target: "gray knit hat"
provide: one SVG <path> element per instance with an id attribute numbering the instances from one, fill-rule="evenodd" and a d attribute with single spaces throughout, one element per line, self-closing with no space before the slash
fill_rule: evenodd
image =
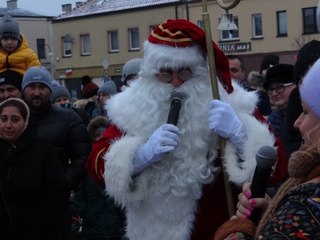
<path id="1" fill-rule="evenodd" d="M 300 92 L 301 98 L 312 110 L 316 115 L 319 119 L 320 117 L 320 93 L 319 95 L 320 89 L 319 79 L 320 71 L 320 59 L 318 59 L 310 69 L 304 78 L 300 87 Z"/>
<path id="2" fill-rule="evenodd" d="M 117 92 L 116 86 L 114 82 L 111 80 L 107 81 L 106 81 L 99 89 L 97 93 L 98 95 L 101 94 L 107 94 L 111 96 L 116 94 Z"/>
<path id="3" fill-rule="evenodd" d="M 0 39 L 11 37 L 19 40 L 20 38 L 20 32 L 18 23 L 9 15 L 7 14 L 5 15 L 4 15 L 0 23 Z"/>
<path id="4" fill-rule="evenodd" d="M 53 104 L 57 99 L 64 97 L 68 98 L 71 102 L 71 97 L 69 92 L 67 88 L 63 85 L 59 85 L 61 84 L 57 85 L 54 85 L 52 89 L 52 93 L 50 99 Z"/>
<path id="5" fill-rule="evenodd" d="M 23 90 L 29 85 L 33 83 L 41 83 L 46 85 L 50 90 L 52 93 L 52 82 L 53 80 L 49 71 L 44 67 L 40 67 L 30 67 L 25 73 L 23 77 L 22 84 L 22 90 Z"/>
<path id="6" fill-rule="evenodd" d="M 121 80 L 124 84 L 125 82 L 127 77 L 131 75 L 137 75 L 139 72 L 141 68 L 143 61 L 143 59 L 139 58 L 135 58 L 128 60 L 124 65 L 122 71 L 122 76 Z"/>

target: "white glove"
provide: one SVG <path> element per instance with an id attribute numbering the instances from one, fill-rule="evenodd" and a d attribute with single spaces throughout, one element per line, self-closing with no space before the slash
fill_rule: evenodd
<path id="1" fill-rule="evenodd" d="M 229 139 L 234 146 L 235 146 L 237 150 L 241 152 L 242 147 L 243 143 L 247 138 L 245 128 L 243 124 L 233 109 L 230 104 L 215 99 L 210 102 L 209 107 L 209 128 L 218 135 L 224 138 Z"/>
<path id="2" fill-rule="evenodd" d="M 154 163 L 160 160 L 163 155 L 172 151 L 175 149 L 179 141 L 179 129 L 175 125 L 169 124 L 164 124 L 157 129 L 156 129 L 150 137 L 148 141 L 140 147 L 137 150 L 133 160 L 133 164 L 134 168 L 133 173 L 134 175 L 140 173 L 144 169 Z"/>

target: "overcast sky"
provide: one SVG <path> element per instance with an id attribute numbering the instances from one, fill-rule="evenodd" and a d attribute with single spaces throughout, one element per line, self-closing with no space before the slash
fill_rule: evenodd
<path id="1" fill-rule="evenodd" d="M 61 5 L 63 4 L 70 3 L 72 4 L 72 8 L 75 7 L 75 2 L 80 2 L 80 1 L 84 2 L 86 0 L 18 0 L 17 2 L 18 8 L 24 9 L 33 12 L 48 15 L 57 16 L 62 13 L 62 10 Z M 0 0 L 0 7 L 6 7 L 7 5 L 7 0 Z"/>

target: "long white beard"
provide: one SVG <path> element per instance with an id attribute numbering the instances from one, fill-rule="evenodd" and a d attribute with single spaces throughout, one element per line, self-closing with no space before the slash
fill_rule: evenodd
<path id="1" fill-rule="evenodd" d="M 187 81 L 178 88 L 186 95 L 183 101 L 177 126 L 180 130 L 181 134 L 180 141 L 174 152 L 167 155 L 152 168 L 152 184 L 161 186 L 161 189 L 155 187 L 155 191 L 159 191 L 163 193 L 171 192 L 174 196 L 190 196 L 196 199 L 201 198 L 201 185 L 213 181 L 213 173 L 212 160 L 216 157 L 217 151 L 217 137 L 210 130 L 208 126 L 208 106 L 212 97 L 207 67 L 198 67 L 193 70 L 193 78 Z M 152 70 L 141 72 L 140 78 L 132 82 L 131 86 L 123 92 L 116 95 L 108 101 L 107 106 L 108 115 L 112 122 L 122 129 L 129 135 L 148 138 L 157 128 L 166 123 L 171 101 L 171 94 L 174 89 L 172 85 L 159 82 L 156 78 Z"/>

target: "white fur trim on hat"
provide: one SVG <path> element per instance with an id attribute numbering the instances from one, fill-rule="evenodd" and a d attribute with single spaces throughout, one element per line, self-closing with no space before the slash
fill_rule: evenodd
<path id="1" fill-rule="evenodd" d="M 199 46 L 195 45 L 190 47 L 174 47 L 166 45 L 156 44 L 151 43 L 146 41 L 144 45 L 144 67 L 149 68 L 159 69 L 164 68 L 172 68 L 176 69 L 187 66 L 188 67 L 197 66 L 206 64 L 206 58 L 203 54 L 202 50 Z"/>

